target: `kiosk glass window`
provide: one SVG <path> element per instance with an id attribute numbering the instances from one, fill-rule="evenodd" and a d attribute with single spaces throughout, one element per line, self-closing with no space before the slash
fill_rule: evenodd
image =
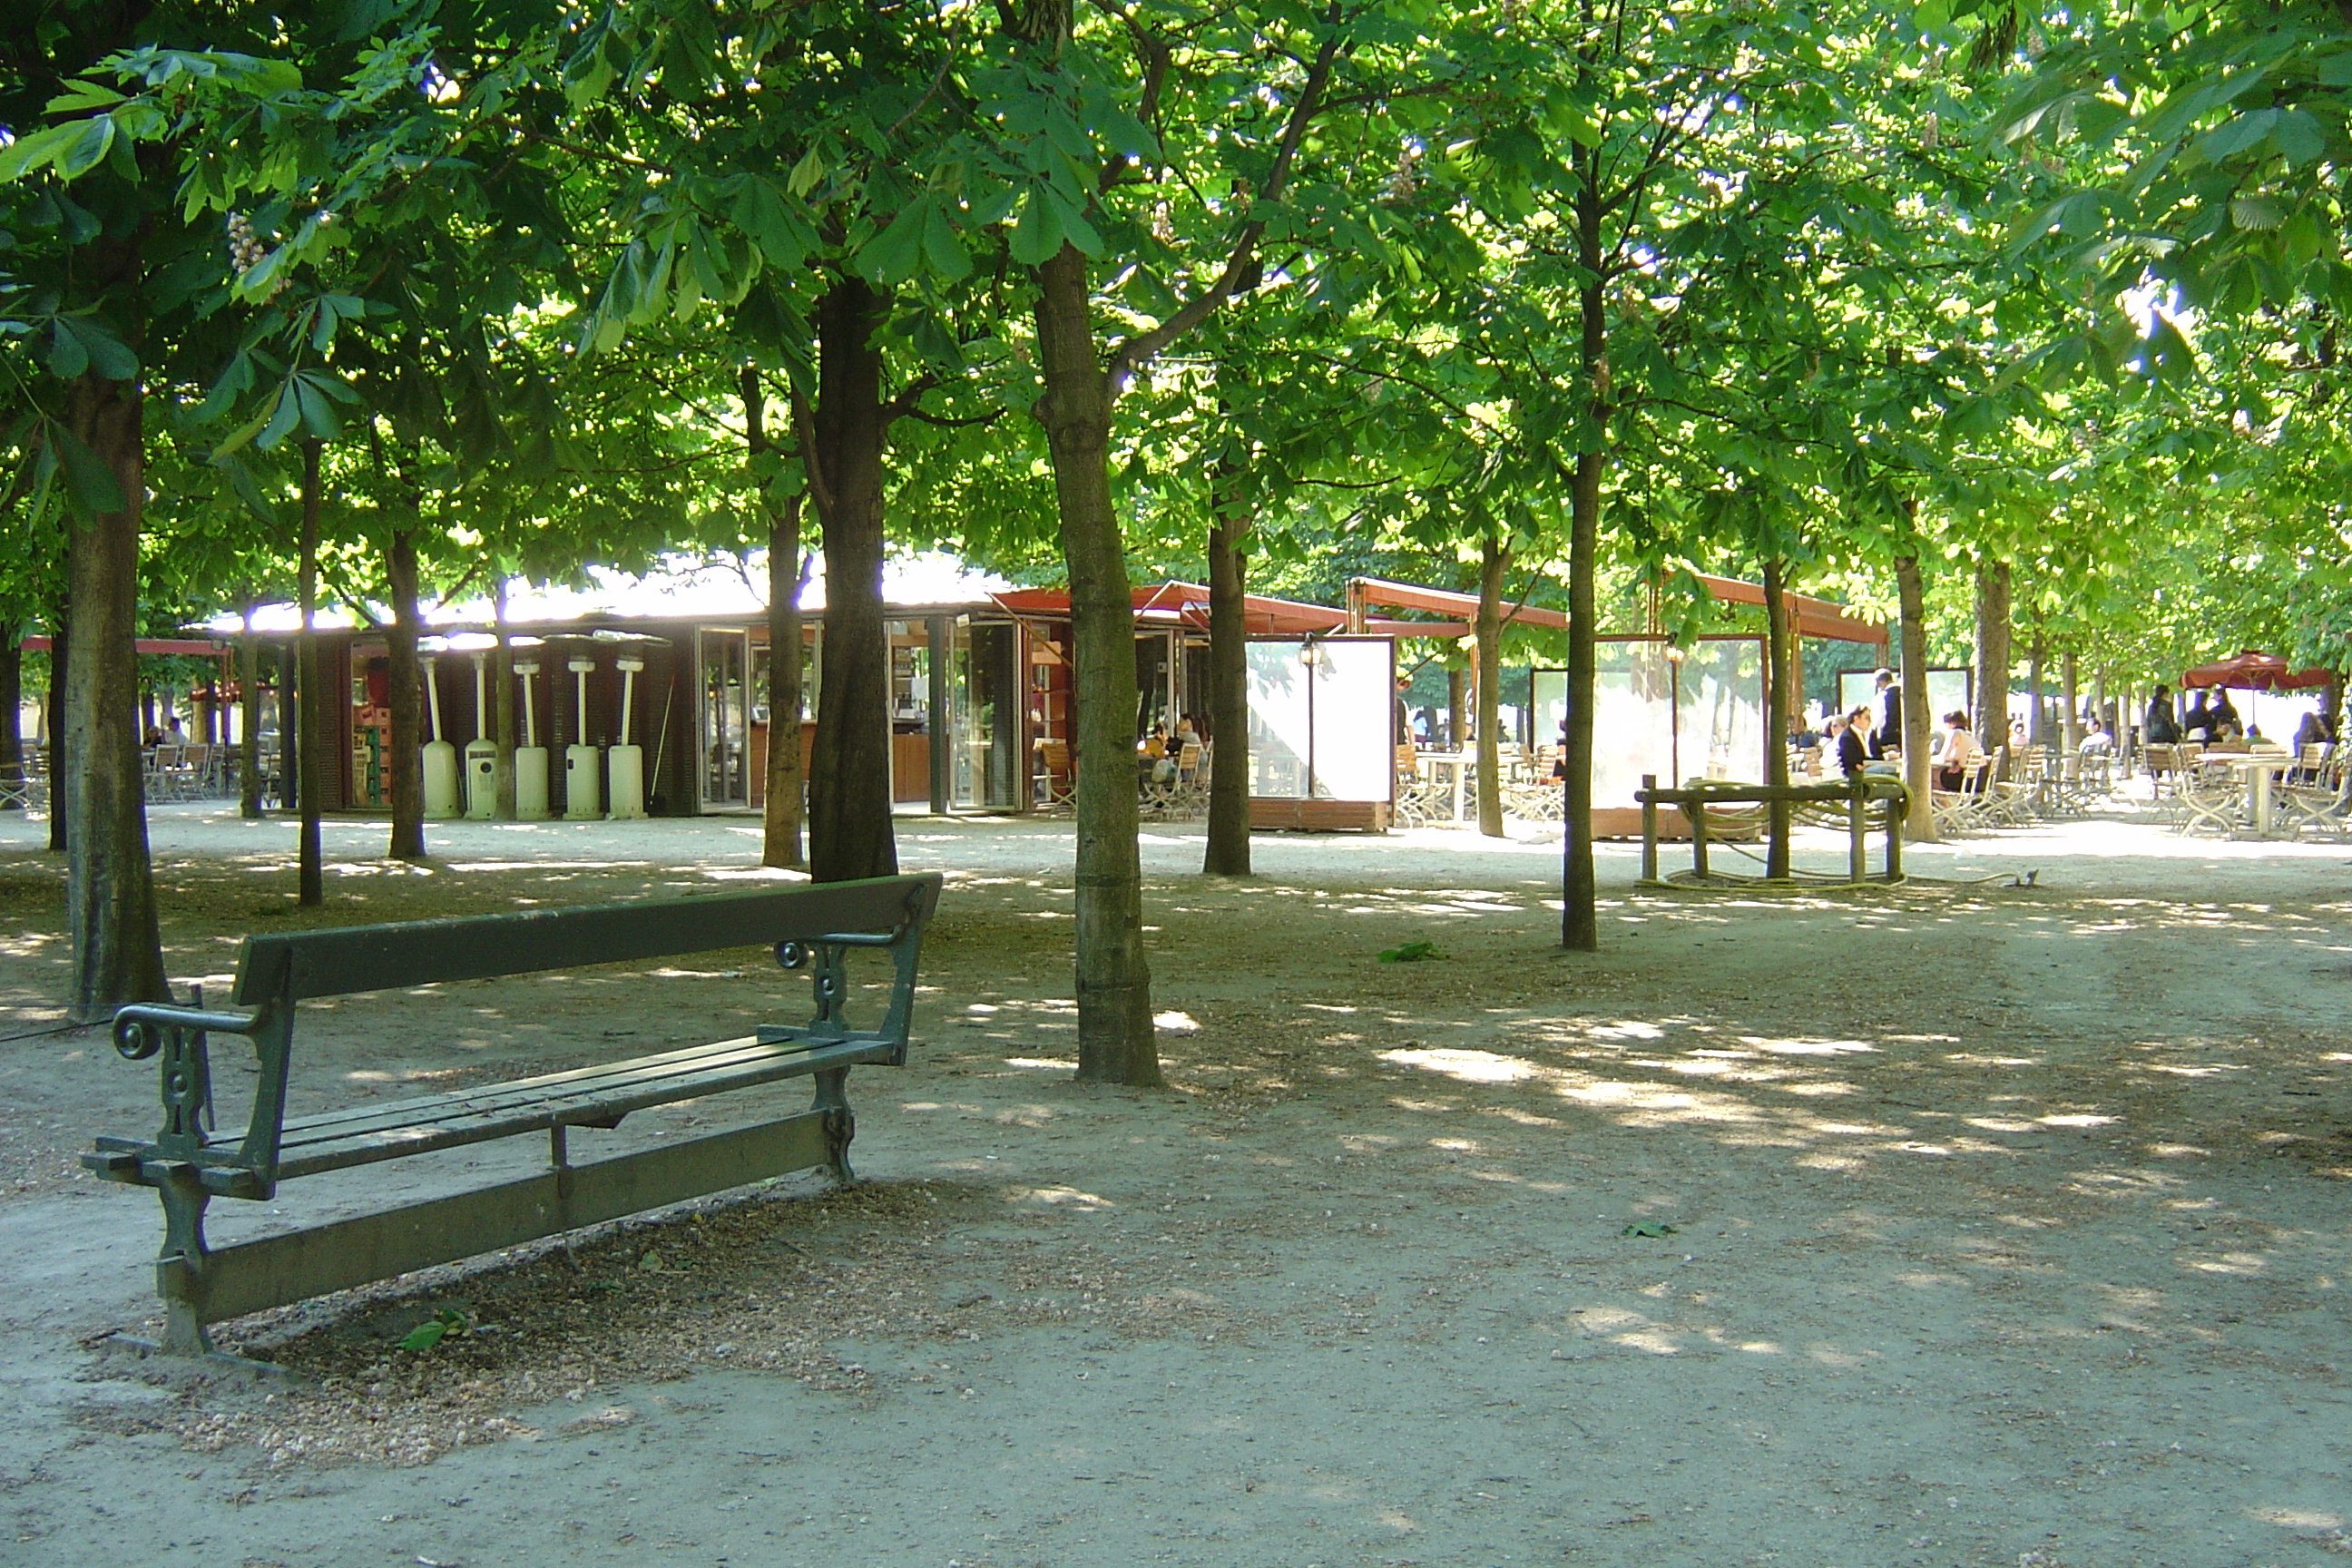
<path id="1" fill-rule="evenodd" d="M 707 807 L 749 806 L 749 745 L 751 701 L 749 633 L 742 630 L 704 629 L 698 636 L 700 696 L 701 802 Z"/>

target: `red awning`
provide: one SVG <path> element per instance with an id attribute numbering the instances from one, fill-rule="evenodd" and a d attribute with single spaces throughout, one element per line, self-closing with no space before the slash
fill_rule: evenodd
<path id="1" fill-rule="evenodd" d="M 1406 622 L 1379 623 L 1388 636 L 1464 637 L 1479 604 L 1475 595 L 1362 577 L 1349 581 L 1349 603 L 1360 609 L 1370 606 L 1427 611 L 1447 616 L 1454 626 L 1435 625 L 1425 630 L 1391 629 L 1416 625 Z M 1794 628 L 1800 637 L 1864 642 L 1885 647 L 1889 639 L 1886 626 L 1849 616 L 1843 606 L 1805 595 L 1786 595 Z M 1762 605 L 1765 602 L 1761 585 L 1696 573 L 1696 580 L 1719 602 Z M 1564 612 L 1521 604 L 1505 606 L 1506 624 L 1565 629 L 1569 623 Z"/>
<path id="2" fill-rule="evenodd" d="M 1348 618 L 1341 609 L 1249 594 L 1244 596 L 1244 625 L 1249 636 L 1275 636 L 1340 631 Z M 1133 589 L 1130 595 L 1139 624 L 1183 625 L 1204 631 L 1208 626 L 1210 589 L 1201 584 L 1173 581 Z M 989 596 L 1002 608 L 1018 617 L 1066 619 L 1071 611 L 1068 591 L 1058 588 L 1010 589 Z"/>
<path id="3" fill-rule="evenodd" d="M 234 645 L 218 639 L 182 638 L 138 638 L 135 646 L 137 654 L 147 656 L 221 657 L 234 652 Z M 48 652 L 51 647 L 51 638 L 46 635 L 34 635 L 21 639 L 20 649 L 29 652 Z"/>
<path id="4" fill-rule="evenodd" d="M 2183 688 L 2220 687 L 2252 690 L 2313 689 L 2327 686 L 2334 678 L 2329 671 L 2315 668 L 2290 672 L 2285 659 L 2253 650 L 2245 650 L 2228 659 L 2189 669 L 2180 678 Z"/>

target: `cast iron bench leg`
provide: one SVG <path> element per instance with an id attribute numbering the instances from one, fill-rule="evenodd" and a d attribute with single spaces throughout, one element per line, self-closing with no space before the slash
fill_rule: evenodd
<path id="1" fill-rule="evenodd" d="M 815 1088 L 814 1108 L 823 1113 L 828 1172 L 838 1182 L 846 1185 L 856 1179 L 848 1160 L 848 1151 L 855 1135 L 855 1116 L 845 1095 L 846 1067 L 819 1071 L 814 1075 Z"/>
<path id="2" fill-rule="evenodd" d="M 157 1263 L 158 1290 L 165 1308 L 164 1351 L 173 1353 L 204 1357 L 214 1350 L 199 1310 L 208 1253 L 202 1222 L 211 1196 L 199 1184 L 194 1166 L 176 1162 L 167 1165 L 159 1191 L 166 1220 L 166 1239 Z"/>

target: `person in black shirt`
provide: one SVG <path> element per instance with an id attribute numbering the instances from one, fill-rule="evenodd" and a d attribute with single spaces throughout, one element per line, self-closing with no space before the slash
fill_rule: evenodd
<path id="1" fill-rule="evenodd" d="M 2207 711 L 2214 740 L 2232 739 L 2243 734 L 2243 724 L 2225 689 L 2216 688 Z"/>
<path id="2" fill-rule="evenodd" d="M 2182 716 L 2180 729 L 2182 741 L 2201 744 L 2214 739 L 2214 727 L 2204 691 L 2200 689 L 2192 694 L 2189 705 Z"/>
<path id="3" fill-rule="evenodd" d="M 1841 773 L 1849 779 L 1864 773 L 1870 759 L 1869 747 L 1864 738 L 1872 715 L 1868 706 L 1856 706 L 1847 716 L 1845 726 L 1838 737 L 1838 756 Z"/>
<path id="4" fill-rule="evenodd" d="M 2142 740 L 2145 744 L 2177 744 L 2180 739 L 2180 732 L 2168 686 L 2158 685 L 2147 708 L 2144 717 Z"/>

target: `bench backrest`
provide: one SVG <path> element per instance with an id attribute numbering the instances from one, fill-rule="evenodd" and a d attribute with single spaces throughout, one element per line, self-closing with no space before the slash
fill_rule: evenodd
<path id="1" fill-rule="evenodd" d="M 244 943 L 234 998 L 241 1005 L 360 993 L 672 956 L 736 947 L 814 941 L 832 935 L 885 935 L 904 929 L 919 933 L 936 906 L 941 879 L 927 875 L 796 886 L 787 889 L 254 936 Z"/>

